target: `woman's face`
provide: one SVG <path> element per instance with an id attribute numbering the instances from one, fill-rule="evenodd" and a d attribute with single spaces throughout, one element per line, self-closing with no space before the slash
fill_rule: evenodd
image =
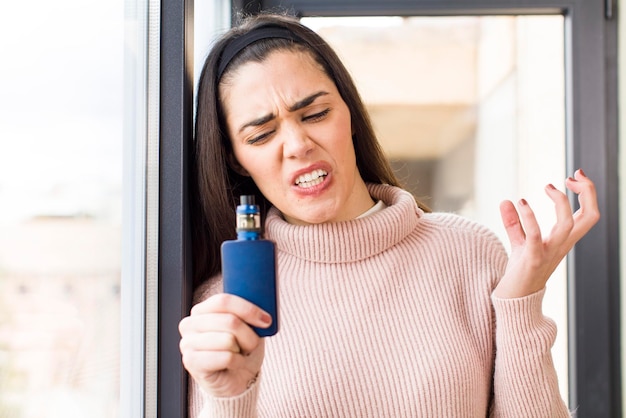
<path id="1" fill-rule="evenodd" d="M 264 196 L 282 212 L 287 221 L 296 224 L 312 224 L 353 219 L 371 207 L 373 202 L 357 169 L 353 144 L 350 112 L 333 82 L 308 53 L 280 50 L 271 53 L 262 63 L 248 62 L 236 69 L 220 87 L 220 96 L 225 113 L 228 132 L 236 160 L 245 174 L 250 175 Z"/>

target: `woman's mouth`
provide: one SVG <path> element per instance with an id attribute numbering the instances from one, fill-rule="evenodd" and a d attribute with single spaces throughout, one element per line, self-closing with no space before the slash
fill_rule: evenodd
<path id="1" fill-rule="evenodd" d="M 303 174 L 297 177 L 295 181 L 295 185 L 302 188 L 308 188 L 313 187 L 323 182 L 328 173 L 322 169 L 317 169 L 307 173 Z"/>

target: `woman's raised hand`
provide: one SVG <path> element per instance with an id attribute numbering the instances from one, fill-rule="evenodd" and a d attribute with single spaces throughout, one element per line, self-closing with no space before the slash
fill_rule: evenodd
<path id="1" fill-rule="evenodd" d="M 193 307 L 189 316 L 182 319 L 178 326 L 181 336 L 180 349 L 184 366 L 193 378 L 206 393 L 216 397 L 229 397 L 238 395 L 244 392 L 256 378 L 260 370 L 264 355 L 264 342 L 250 326 L 264 328 L 270 325 L 272 317 L 255 305 L 237 296 L 226 294 L 216 294 Z"/>
<path id="2" fill-rule="evenodd" d="M 524 199 L 520 200 L 517 208 L 509 201 L 501 202 L 500 209 L 503 223 L 511 244 L 511 254 L 504 275 L 494 291 L 494 296 L 501 298 L 510 298 L 523 297 L 541 290 L 560 262 L 573 247 L 592 227 L 600 218 L 594 184 L 581 170 L 577 170 L 573 176 L 566 179 L 566 187 L 578 195 L 579 209 L 573 214 L 567 195 L 550 184 L 544 189 L 555 205 L 556 215 L 556 223 L 548 236 L 543 237 L 533 211 Z"/>

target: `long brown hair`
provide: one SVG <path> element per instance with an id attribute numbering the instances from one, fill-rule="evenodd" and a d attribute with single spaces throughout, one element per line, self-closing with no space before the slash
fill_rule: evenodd
<path id="1" fill-rule="evenodd" d="M 334 51 L 320 36 L 291 17 L 273 14 L 262 14 L 248 18 L 218 39 L 206 59 L 199 79 L 195 133 L 190 182 L 193 259 L 194 263 L 194 285 L 196 286 L 220 272 L 220 245 L 224 240 L 233 239 L 236 235 L 234 227 L 234 209 L 241 194 L 255 194 L 264 216 L 271 204 L 260 192 L 250 177 L 239 175 L 228 162 L 232 152 L 219 95 L 219 82 L 226 82 L 235 69 L 249 61 L 262 62 L 269 53 L 278 49 L 307 51 L 335 83 L 350 112 L 357 168 L 365 182 L 401 186 L 376 138 L 368 113 L 350 75 Z M 283 27 L 292 32 L 296 40 L 273 38 L 259 40 L 246 47 L 229 63 L 219 80 L 218 67 L 224 49 L 236 38 L 244 34 L 269 25 Z"/>

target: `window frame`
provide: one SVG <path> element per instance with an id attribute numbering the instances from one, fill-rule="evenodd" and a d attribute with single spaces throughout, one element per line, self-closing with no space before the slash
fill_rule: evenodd
<path id="1" fill-rule="evenodd" d="M 477 2 L 438 0 L 392 0 L 385 2 L 377 0 L 232 0 L 233 15 L 242 10 L 252 13 L 262 10 L 289 8 L 299 16 L 446 15 L 561 14 L 565 16 L 566 108 L 567 168 L 569 173 L 582 166 L 595 183 L 602 218 L 568 257 L 568 302 L 570 362 L 570 404 L 579 416 L 610 417 L 621 416 L 620 298 L 618 167 L 617 56 L 617 19 L 611 1 L 597 0 L 484 0 Z M 158 331 L 158 416 L 163 417 L 186 417 L 187 376 L 182 366 L 179 349 L 178 321 L 189 312 L 192 291 L 191 267 L 187 205 L 187 165 L 192 136 L 193 108 L 193 0 L 163 0 L 161 11 L 161 64 L 159 228 Z"/>
<path id="2" fill-rule="evenodd" d="M 193 132 L 193 88 L 194 0 L 162 0 L 160 12 L 160 84 L 159 133 L 160 141 L 159 156 L 158 287 L 158 335 L 146 335 L 147 339 L 156 338 L 157 375 L 156 402 L 157 417 L 187 417 L 187 375 L 182 364 L 179 348 L 178 322 L 189 313 L 192 296 L 191 250 L 188 208 L 188 164 Z"/>

